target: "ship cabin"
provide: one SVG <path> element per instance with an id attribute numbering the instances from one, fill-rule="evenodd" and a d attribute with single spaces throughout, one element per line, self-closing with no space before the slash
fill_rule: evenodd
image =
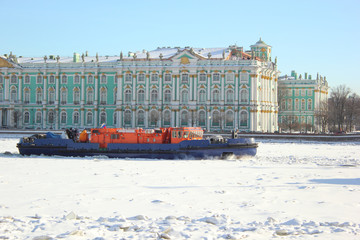
<path id="1" fill-rule="evenodd" d="M 169 128 L 147 129 L 138 128 L 134 129 L 114 128 L 97 128 L 91 129 L 90 138 L 90 143 L 99 143 L 101 148 L 106 148 L 109 143 L 137 144 L 176 144 L 182 141 L 187 140 L 199 140 L 203 139 L 203 131 L 201 127 L 178 127 L 174 128 Z M 84 142 L 82 139 L 80 136 L 80 142 Z"/>

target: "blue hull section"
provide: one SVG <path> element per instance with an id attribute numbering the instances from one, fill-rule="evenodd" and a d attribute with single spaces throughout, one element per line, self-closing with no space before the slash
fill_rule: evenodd
<path id="1" fill-rule="evenodd" d="M 44 139 L 34 139 L 33 142 L 26 142 L 22 139 L 17 146 L 21 155 L 47 155 L 51 156 L 55 155 L 64 156 L 75 156 L 79 157 L 92 156 L 106 156 L 112 158 L 137 158 L 160 159 L 196 159 L 217 158 L 230 156 L 232 155 L 236 157 L 247 156 L 252 156 L 256 155 L 257 144 L 251 138 L 229 139 L 223 143 L 212 143 L 208 140 L 192 140 L 180 142 L 179 144 L 108 144 L 107 149 L 100 149 L 98 143 L 82 143 L 74 142 L 69 139 L 63 139 L 48 138 Z"/>

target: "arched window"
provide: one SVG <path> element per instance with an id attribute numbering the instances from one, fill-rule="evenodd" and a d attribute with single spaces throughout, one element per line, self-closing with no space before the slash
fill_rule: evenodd
<path id="1" fill-rule="evenodd" d="M 55 76 L 54 75 L 50 75 L 49 80 L 49 84 L 55 84 Z"/>
<path id="2" fill-rule="evenodd" d="M 181 76 L 181 83 L 183 84 L 187 84 L 189 81 L 189 74 L 185 73 L 184 72 Z"/>
<path id="3" fill-rule="evenodd" d="M 164 81 L 167 82 L 171 82 L 171 74 L 167 73 L 165 75 Z"/>
<path id="4" fill-rule="evenodd" d="M 24 124 L 29 124 L 30 122 L 30 113 L 26 111 L 25 113 L 24 111 Z"/>
<path id="5" fill-rule="evenodd" d="M 77 73 L 74 78 L 74 82 L 75 84 L 79 84 L 80 82 L 80 77 Z"/>
<path id="6" fill-rule="evenodd" d="M 67 84 L 67 76 L 66 75 L 62 75 L 61 82 L 63 84 Z"/>
<path id="7" fill-rule="evenodd" d="M 145 74 L 144 73 L 140 73 L 138 76 L 138 82 L 144 82 L 145 80 Z"/>
<path id="8" fill-rule="evenodd" d="M 106 84 L 107 80 L 107 78 L 105 74 L 102 74 L 101 76 L 100 83 L 102 84 Z"/>
<path id="9" fill-rule="evenodd" d="M 107 104 L 107 89 L 105 88 L 101 88 L 100 93 L 100 104 L 104 104 L 103 105 Z"/>
<path id="10" fill-rule="evenodd" d="M 36 102 L 37 104 L 41 104 L 42 102 L 42 89 L 40 88 L 39 87 L 36 91 Z"/>
<path id="11" fill-rule="evenodd" d="M 288 99 L 288 104 L 287 108 L 288 110 L 292 110 L 293 106 L 292 105 L 292 99 Z M 285 109 L 284 108 L 284 110 L 285 110 Z"/>
<path id="12" fill-rule="evenodd" d="M 150 126 L 154 126 L 157 127 L 157 125 L 159 118 L 159 114 L 157 110 L 152 110 L 150 113 Z"/>
<path id="13" fill-rule="evenodd" d="M 48 114 L 48 122 L 49 124 L 53 124 L 54 122 L 54 112 L 53 111 L 49 111 Z"/>
<path id="14" fill-rule="evenodd" d="M 152 75 L 151 73 L 151 82 L 157 82 L 159 77 L 157 73 L 153 73 Z"/>
<path id="15" fill-rule="evenodd" d="M 286 108 L 286 101 L 287 100 L 283 99 L 281 101 L 281 110 L 285 110 Z"/>
<path id="16" fill-rule="evenodd" d="M 131 116 L 132 114 L 130 110 L 126 110 L 124 113 L 124 124 L 127 125 L 131 125 Z"/>
<path id="17" fill-rule="evenodd" d="M 3 89 L 4 88 L 0 87 L 0 101 L 1 101 L 5 100 L 3 98 L 4 96 Z"/>
<path id="18" fill-rule="evenodd" d="M 240 126 L 245 127 L 248 125 L 248 115 L 246 111 L 241 111 L 240 116 Z"/>
<path id="19" fill-rule="evenodd" d="M 117 98 L 117 87 L 115 87 L 113 91 L 113 95 L 114 99 L 113 103 L 116 104 Z"/>
<path id="20" fill-rule="evenodd" d="M 308 102 L 307 106 L 308 104 L 307 109 L 308 110 L 312 110 L 312 99 L 308 99 L 307 103 Z"/>
<path id="21" fill-rule="evenodd" d="M 203 127 L 207 126 L 206 125 L 206 115 L 205 111 L 200 111 L 199 114 L 199 125 Z"/>
<path id="22" fill-rule="evenodd" d="M 247 103 L 249 98 L 248 90 L 246 89 L 242 89 L 240 92 L 240 99 L 242 103 Z"/>
<path id="23" fill-rule="evenodd" d="M 203 89 L 202 88 L 199 92 L 199 102 L 202 103 L 206 102 L 206 91 Z"/>
<path id="24" fill-rule="evenodd" d="M 138 102 L 140 103 L 144 103 L 145 101 L 145 91 L 142 89 L 141 88 L 138 92 Z"/>
<path id="25" fill-rule="evenodd" d="M 61 104 L 67 104 L 67 89 L 66 88 L 62 88 L 61 91 Z"/>
<path id="26" fill-rule="evenodd" d="M 220 115 L 219 111 L 214 111 L 212 114 L 212 126 L 217 127 L 221 126 L 220 125 Z"/>
<path id="27" fill-rule="evenodd" d="M 87 91 L 87 104 L 93 104 L 94 98 L 94 93 L 92 88 L 89 88 Z"/>
<path id="28" fill-rule="evenodd" d="M 10 96 L 10 101 L 12 102 L 16 102 L 17 100 L 17 90 L 15 87 L 11 89 Z"/>
<path id="29" fill-rule="evenodd" d="M 152 103 L 156 103 L 158 100 L 158 93 L 156 89 L 153 89 L 151 92 L 151 97 L 150 102 Z"/>
<path id="30" fill-rule="evenodd" d="M 188 103 L 188 89 L 187 91 L 186 89 L 182 91 L 181 94 L 181 103 Z"/>
<path id="31" fill-rule="evenodd" d="M 116 126 L 117 122 L 117 114 L 118 113 L 114 112 L 113 117 L 113 125 Z"/>
<path id="32" fill-rule="evenodd" d="M 24 91 L 24 103 L 26 104 L 30 103 L 30 89 L 29 88 L 25 88 Z"/>
<path id="33" fill-rule="evenodd" d="M 125 76 L 125 82 L 131 82 L 132 81 L 132 77 L 131 73 L 126 73 Z"/>
<path id="34" fill-rule="evenodd" d="M 88 125 L 92 125 L 93 123 L 93 113 L 89 111 L 88 113 L 87 111 L 86 118 L 86 124 Z"/>
<path id="35" fill-rule="evenodd" d="M 301 110 L 305 110 L 306 106 L 305 101 L 305 99 L 302 99 L 301 102 Z"/>
<path id="36" fill-rule="evenodd" d="M 299 99 L 295 99 L 295 110 L 299 110 Z"/>
<path id="37" fill-rule="evenodd" d="M 79 120 L 80 116 L 78 111 L 75 111 L 73 114 L 73 124 L 75 125 L 79 124 L 80 121 Z"/>
<path id="38" fill-rule="evenodd" d="M 139 110 L 137 116 L 137 125 L 139 126 L 143 126 L 145 122 L 145 114 L 143 110 Z"/>
<path id="39" fill-rule="evenodd" d="M 170 89 L 166 89 L 164 92 L 164 102 L 166 103 L 170 103 L 171 101 L 171 90 Z"/>
<path id="40" fill-rule="evenodd" d="M 62 124 L 66 124 L 67 120 L 67 113 L 64 111 L 62 111 L 60 115 L 60 123 Z"/>
<path id="41" fill-rule="evenodd" d="M 233 103 L 234 101 L 234 91 L 232 89 L 228 89 L 230 90 L 227 90 L 226 95 L 226 103 Z"/>
<path id="42" fill-rule="evenodd" d="M 106 117 L 106 112 L 102 111 L 100 114 L 100 124 L 101 124 L 105 123 L 106 125 L 106 121 L 107 115 Z"/>
<path id="43" fill-rule="evenodd" d="M 73 91 L 73 103 L 75 104 L 79 104 L 80 102 L 80 92 L 79 88 L 76 87 Z"/>
<path id="44" fill-rule="evenodd" d="M 213 102 L 217 103 L 220 102 L 220 94 L 219 90 L 215 89 L 217 90 L 214 90 L 212 96 L 213 94 Z"/>
<path id="45" fill-rule="evenodd" d="M 225 123 L 226 127 L 233 127 L 234 123 L 234 113 L 231 111 L 227 111 L 225 115 Z"/>
<path id="46" fill-rule="evenodd" d="M 170 110 L 165 110 L 164 112 L 164 116 L 163 125 L 166 126 L 170 126 L 171 122 L 171 114 Z"/>
<path id="47" fill-rule="evenodd" d="M 93 84 L 94 82 L 94 77 L 91 75 L 89 75 L 88 78 L 88 84 Z"/>
<path id="48" fill-rule="evenodd" d="M 125 101 L 126 103 L 130 103 L 131 101 L 131 91 L 132 90 L 129 89 L 125 90 L 125 94 L 124 92 L 125 97 Z"/>
<path id="49" fill-rule="evenodd" d="M 42 115 L 41 111 L 37 111 L 36 114 L 35 121 L 38 125 L 39 124 L 42 122 Z"/>
<path id="50" fill-rule="evenodd" d="M 49 94 L 48 92 L 49 95 L 48 98 L 49 104 L 54 104 L 55 100 L 55 93 L 54 88 L 50 88 L 49 90 Z"/>
<path id="51" fill-rule="evenodd" d="M 181 126 L 187 126 L 188 124 L 188 112 L 186 111 L 182 111 L 181 113 L 181 117 L 180 122 Z"/>

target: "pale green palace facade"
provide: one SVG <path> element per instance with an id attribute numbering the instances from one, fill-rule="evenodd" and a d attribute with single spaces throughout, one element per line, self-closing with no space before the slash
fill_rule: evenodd
<path id="1" fill-rule="evenodd" d="M 224 48 L 176 48 L 165 47 L 150 51 L 129 52 L 125 57 L 122 53 L 118 56 L 91 56 L 74 53 L 73 57 L 46 56 L 42 58 L 33 58 L 17 57 L 11 54 L 0 57 L 0 111 L 1 127 L 25 129 L 62 129 L 70 127 L 83 128 L 99 127 L 103 122 L 109 127 L 143 128 L 177 126 L 200 126 L 210 131 L 228 131 L 235 129 L 246 131 L 275 132 L 278 128 L 277 119 L 278 104 L 277 99 L 277 86 L 278 72 L 276 62 L 271 62 L 271 47 L 260 40 L 247 51 L 243 51 L 243 47 L 231 46 Z"/>
<path id="2" fill-rule="evenodd" d="M 329 88 L 325 77 L 318 75 L 314 80 L 311 75 L 305 73 L 303 78 L 301 74 L 299 76 L 295 71 L 291 71 L 291 76 L 280 76 L 278 80 L 279 95 L 278 100 L 280 104 L 279 109 L 279 125 L 282 126 L 291 124 L 291 122 L 295 122 L 299 123 L 300 131 L 314 131 L 319 132 L 321 131 L 321 127 L 316 118 L 316 112 L 320 106 L 321 102 L 327 101 Z"/>

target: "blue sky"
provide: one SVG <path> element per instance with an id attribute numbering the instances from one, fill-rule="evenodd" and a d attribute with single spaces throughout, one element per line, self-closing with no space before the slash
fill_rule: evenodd
<path id="1" fill-rule="evenodd" d="M 224 47 L 235 44 L 246 49 L 261 38 L 272 47 L 272 55 L 278 57 L 278 65 L 281 75 L 290 74 L 292 69 L 303 75 L 305 71 L 315 77 L 317 73 L 327 77 L 330 87 L 344 84 L 360 95 L 360 75 L 356 72 L 360 65 L 360 49 L 358 45 L 360 38 L 360 0 L 336 0 L 268 1 L 258 0 L 254 1 L 228 0 L 217 1 L 207 0 L 159 1 L 155 0 L 147 1 L 67 1 L 43 1 L 39 0 L 25 1 L 12 1 L 0 0 L 0 9 L 2 21 L 0 43 L 0 54 L 12 52 L 18 56 L 35 57 L 49 55 L 71 56 L 75 52 L 89 51 L 89 55 L 119 55 L 121 50 L 125 53 L 144 49 L 149 50 L 155 49 L 159 46 Z"/>

